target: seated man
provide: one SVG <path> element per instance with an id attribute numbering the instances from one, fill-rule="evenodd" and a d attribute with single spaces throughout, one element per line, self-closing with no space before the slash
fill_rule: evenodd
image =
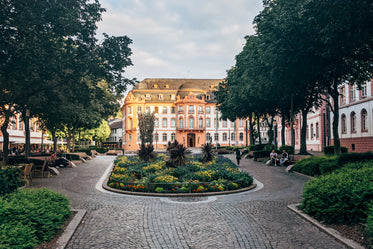
<path id="1" fill-rule="evenodd" d="M 57 157 L 55 161 L 55 166 L 58 167 L 66 167 L 70 165 L 70 161 L 63 157 L 59 154 L 57 154 Z"/>
<path id="2" fill-rule="evenodd" d="M 271 162 L 275 164 L 276 167 L 277 165 L 277 152 L 276 154 L 275 150 L 272 150 L 271 154 L 270 152 L 270 158 Z"/>
<path id="3" fill-rule="evenodd" d="M 288 160 L 288 153 L 284 150 L 283 149 L 282 157 L 280 159 L 280 164 L 281 166 L 285 164 Z"/>

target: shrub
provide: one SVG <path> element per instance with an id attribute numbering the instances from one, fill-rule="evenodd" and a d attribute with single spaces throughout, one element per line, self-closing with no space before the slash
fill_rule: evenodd
<path id="1" fill-rule="evenodd" d="M 71 161 L 75 161 L 80 160 L 80 156 L 79 155 L 71 154 L 66 154 L 66 159 L 70 160 Z"/>
<path id="2" fill-rule="evenodd" d="M 154 148 L 152 144 L 144 145 L 146 144 L 141 144 L 140 150 L 139 151 L 139 155 L 140 159 L 146 162 L 148 162 L 152 160 L 156 157 L 156 154 L 154 152 Z"/>
<path id="3" fill-rule="evenodd" d="M 364 153 L 348 153 L 340 155 L 339 158 L 338 162 L 341 166 L 342 165 L 352 162 L 359 162 L 373 160 L 373 153 L 371 152 L 368 152 Z"/>
<path id="4" fill-rule="evenodd" d="M 327 155 L 334 155 L 334 146 L 325 146 L 323 149 L 324 154 Z M 341 152 L 344 153 L 348 153 L 348 149 L 346 147 L 342 147 L 341 145 Z"/>
<path id="5" fill-rule="evenodd" d="M 373 168 L 365 168 L 359 170 L 353 169 L 349 169 L 316 178 L 306 183 L 304 187 L 303 200 L 300 208 L 306 213 L 321 221 L 328 223 L 333 223 L 346 224 L 360 222 L 366 218 L 369 207 L 369 205 L 373 199 Z"/>
<path id="6" fill-rule="evenodd" d="M 366 224 L 367 230 L 367 235 L 369 239 L 371 247 L 373 244 L 373 203 L 371 203 L 370 209 L 368 213 L 368 216 Z"/>
<path id="7" fill-rule="evenodd" d="M 170 161 L 172 165 L 180 166 L 185 164 L 187 160 L 186 158 L 186 154 L 188 151 L 186 147 L 183 146 L 185 145 L 179 144 L 178 145 L 170 150 Z"/>
<path id="8" fill-rule="evenodd" d="M 266 144 L 263 149 L 263 151 L 270 151 L 275 150 L 275 145 L 271 144 Z"/>
<path id="9" fill-rule="evenodd" d="M 258 151 L 263 150 L 263 149 L 265 145 L 263 144 L 259 145 L 259 144 L 255 145 L 251 145 L 248 147 L 249 151 Z"/>
<path id="10" fill-rule="evenodd" d="M 0 240 L 4 248 L 32 248 L 38 243 L 50 240 L 69 216 L 70 216 L 69 203 L 66 197 L 60 194 L 47 189 L 24 189 L 0 198 L 0 225 Z M 17 243 L 15 247 L 13 246 Z"/>
<path id="11" fill-rule="evenodd" d="M 320 157 L 314 157 L 312 156 L 301 160 L 297 162 L 296 163 L 292 169 L 292 171 L 294 171 L 305 174 L 311 176 L 316 176 L 322 174 L 328 173 L 338 168 L 339 167 L 337 163 L 337 156 L 331 157 L 324 156 Z"/>
<path id="12" fill-rule="evenodd" d="M 265 157 L 269 158 L 270 151 L 260 150 L 262 151 L 254 151 L 253 154 L 254 159 L 259 158 L 267 158 Z"/>
<path id="13" fill-rule="evenodd" d="M 10 168 L 4 169 L 4 170 L 0 168 L 0 196 L 3 195 L 13 192 L 19 187 L 23 185 L 23 183 L 19 179 L 20 170 L 17 168 Z"/>
<path id="14" fill-rule="evenodd" d="M 285 146 L 281 146 L 279 149 L 280 153 L 281 151 L 281 154 L 284 149 L 290 156 L 290 154 L 294 154 L 295 151 L 293 146 L 283 145 Z"/>
<path id="15" fill-rule="evenodd" d="M 204 162 L 208 162 L 212 161 L 214 156 L 213 153 L 213 148 L 211 144 L 207 143 L 202 146 L 203 157 L 202 160 Z"/>

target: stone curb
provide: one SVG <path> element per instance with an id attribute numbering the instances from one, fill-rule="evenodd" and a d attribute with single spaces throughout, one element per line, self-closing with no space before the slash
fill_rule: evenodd
<path id="1" fill-rule="evenodd" d="M 188 197 L 205 196 L 209 196 L 222 195 L 238 193 L 251 190 L 255 188 L 256 188 L 257 184 L 255 184 L 255 183 L 250 186 L 249 187 L 240 189 L 227 191 L 217 192 L 194 193 L 187 193 L 171 194 L 163 193 L 139 192 L 126 191 L 122 190 L 113 188 L 107 186 L 107 179 L 102 185 L 102 187 L 106 190 L 117 193 L 132 195 L 143 196 L 164 197 Z"/>
<path id="2" fill-rule="evenodd" d="M 58 239 L 56 243 L 57 243 L 56 249 L 64 249 L 67 245 L 74 233 L 84 217 L 87 211 L 83 209 L 71 209 L 71 211 L 73 211 L 77 212 L 74 217 L 66 228 L 62 234 Z"/>
<path id="3" fill-rule="evenodd" d="M 346 238 L 340 235 L 340 233 L 334 229 L 326 227 L 320 223 L 320 222 L 299 210 L 297 206 L 301 204 L 295 204 L 291 205 L 286 206 L 294 212 L 317 227 L 321 230 L 330 235 L 347 246 L 354 249 L 364 249 L 364 247 L 352 240 Z"/>

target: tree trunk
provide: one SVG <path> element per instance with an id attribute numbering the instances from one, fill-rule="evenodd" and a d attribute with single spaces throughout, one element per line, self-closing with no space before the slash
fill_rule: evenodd
<path id="1" fill-rule="evenodd" d="M 55 153 L 57 150 L 57 142 L 56 131 L 57 130 L 53 129 L 50 131 L 52 135 L 53 145 L 54 149 L 53 150 Z"/>
<path id="2" fill-rule="evenodd" d="M 8 126 L 9 124 L 10 116 L 6 114 L 5 113 L 4 121 L 1 127 L 1 133 L 2 131 L 4 141 L 3 142 L 3 163 L 4 165 L 7 164 L 9 153 L 9 134 L 7 131 Z"/>
<path id="3" fill-rule="evenodd" d="M 333 112 L 334 116 L 332 124 L 333 135 L 334 147 L 334 152 L 336 155 L 340 155 L 341 153 L 341 147 L 340 142 L 338 129 L 339 123 L 339 94 L 336 82 L 334 88 L 332 95 L 331 93 L 331 95 L 333 99 Z"/>
<path id="4" fill-rule="evenodd" d="M 282 125 L 281 130 L 281 145 L 284 146 L 286 145 L 285 138 L 285 132 L 286 124 L 285 119 L 283 116 L 281 119 L 281 127 Z"/>
<path id="5" fill-rule="evenodd" d="M 307 115 L 308 111 L 306 110 L 302 110 L 302 118 L 303 120 L 301 129 L 300 144 L 300 150 L 299 154 L 304 155 L 308 154 L 307 153 L 307 145 L 306 141 L 307 127 Z"/>
<path id="6" fill-rule="evenodd" d="M 24 149 L 25 153 L 25 157 L 27 161 L 30 155 L 30 132 L 29 117 L 28 113 L 29 115 L 28 110 L 26 110 L 22 112 L 22 116 L 24 121 L 25 129 L 25 147 Z"/>
<path id="7" fill-rule="evenodd" d="M 257 130 L 258 134 L 259 144 L 260 146 L 262 144 L 261 140 L 260 127 L 260 120 L 258 116 L 256 120 L 257 120 Z"/>
<path id="8" fill-rule="evenodd" d="M 249 114 L 249 129 L 250 135 L 249 133 L 250 139 L 250 145 L 255 145 L 254 132 L 254 126 L 252 118 L 253 118 L 253 117 L 252 113 L 250 116 Z"/>
<path id="9" fill-rule="evenodd" d="M 291 146 L 295 148 L 295 133 L 293 125 L 294 121 L 294 117 L 293 102 L 293 95 L 291 95 L 291 114 L 290 121 L 291 137 Z"/>
<path id="10" fill-rule="evenodd" d="M 273 127 L 273 117 L 271 117 L 271 121 L 269 122 L 267 118 L 267 124 L 269 128 L 268 132 L 268 136 L 269 140 L 268 142 L 271 146 L 273 143 L 274 136 Z"/>

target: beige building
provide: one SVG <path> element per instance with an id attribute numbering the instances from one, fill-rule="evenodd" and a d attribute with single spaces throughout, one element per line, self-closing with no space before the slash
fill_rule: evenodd
<path id="1" fill-rule="evenodd" d="M 233 122 L 220 119 L 221 115 L 217 107 L 214 92 L 219 84 L 224 79 L 146 79 L 138 84 L 129 92 L 122 107 L 123 117 L 123 130 L 122 147 L 126 150 L 138 150 L 140 144 L 138 122 L 137 114 L 141 112 L 151 112 L 155 114 L 155 124 L 153 146 L 157 149 L 164 149 L 169 141 L 173 142 L 175 139 L 187 147 L 200 147 L 207 142 L 217 145 L 245 145 L 247 141 L 246 122 L 238 119 Z"/>

